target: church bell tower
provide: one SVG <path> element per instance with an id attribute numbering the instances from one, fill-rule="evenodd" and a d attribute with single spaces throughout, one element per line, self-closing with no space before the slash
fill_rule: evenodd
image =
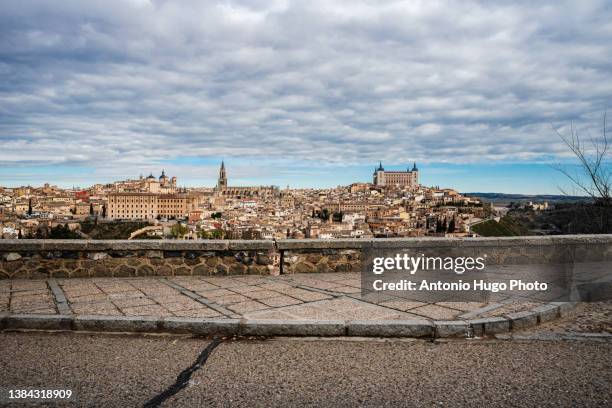
<path id="1" fill-rule="evenodd" d="M 219 173 L 219 175 L 217 187 L 218 190 L 226 190 L 227 188 L 227 179 L 226 172 L 224 164 L 224 162 L 222 161 Z"/>

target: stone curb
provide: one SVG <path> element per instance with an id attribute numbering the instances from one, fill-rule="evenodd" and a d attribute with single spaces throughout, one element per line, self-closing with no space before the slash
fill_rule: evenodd
<path id="1" fill-rule="evenodd" d="M 484 318 L 472 320 L 468 321 L 470 325 L 472 332 L 472 337 L 483 337 L 489 335 L 501 333 L 510 331 L 511 326 L 510 322 L 507 318 L 499 317 L 491 317 L 489 318 Z"/>
<path id="2" fill-rule="evenodd" d="M 504 316 L 510 321 L 512 331 L 513 330 L 518 330 L 526 328 L 535 326 L 538 322 L 538 318 L 537 314 L 530 311 L 524 311 L 522 312 L 511 313 Z"/>
<path id="3" fill-rule="evenodd" d="M 172 333 L 206 335 L 213 335 L 217 334 L 222 335 L 235 335 L 240 333 L 240 320 L 236 319 L 207 319 L 170 317 L 168 318 L 164 318 L 161 322 L 161 331 Z"/>
<path id="4" fill-rule="evenodd" d="M 434 333 L 434 326 L 432 322 L 427 320 L 359 320 L 355 321 L 351 321 L 347 323 L 347 336 L 372 337 L 433 337 Z"/>
<path id="5" fill-rule="evenodd" d="M 80 315 L 73 318 L 73 329 L 77 331 L 90 331 L 113 332 L 158 332 L 161 328 L 160 326 L 161 320 L 154 317 L 138 317 L 116 316 L 96 316 Z"/>
<path id="6" fill-rule="evenodd" d="M 246 320 L 242 322 L 240 329 L 242 335 L 253 336 L 320 336 L 333 337 L 346 335 L 346 322 L 338 320 L 337 321 L 311 320 L 296 321 L 282 320 Z"/>
<path id="7" fill-rule="evenodd" d="M 24 329 L 47 330 L 71 330 L 72 328 L 73 317 L 66 315 L 39 315 L 17 314 L 7 315 L 1 318 L 0 328 L 5 329 Z"/>
<path id="8" fill-rule="evenodd" d="M 0 313 L 0 330 L 65 330 L 105 332 L 173 333 L 180 334 L 257 336 L 311 336 L 334 337 L 348 336 L 371 337 L 451 338 L 466 338 L 490 336 L 531 327 L 571 313 L 576 303 L 555 303 L 540 306 L 528 311 L 507 314 L 503 317 L 494 317 L 469 320 L 433 321 L 425 319 L 405 320 L 287 320 L 211 319 L 168 317 L 163 318 L 131 316 L 46 315 L 37 315 Z"/>
<path id="9" fill-rule="evenodd" d="M 435 332 L 434 336 L 437 338 L 462 338 L 471 337 L 471 326 L 465 321 L 434 321 L 434 326 Z"/>
<path id="10" fill-rule="evenodd" d="M 531 310 L 534 312 L 537 314 L 539 324 L 540 323 L 544 323 L 556 319 L 559 315 L 559 306 L 552 304 L 546 304 Z"/>

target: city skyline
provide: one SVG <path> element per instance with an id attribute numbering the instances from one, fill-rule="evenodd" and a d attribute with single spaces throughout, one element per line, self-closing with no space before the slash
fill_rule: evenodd
<path id="1" fill-rule="evenodd" d="M 422 184 L 428 186 L 437 186 L 456 189 L 462 192 L 478 192 L 520 194 L 563 194 L 556 186 L 568 188 L 569 184 L 563 175 L 549 165 L 466 165 L 425 164 L 420 165 Z M 95 184 L 106 184 L 121 180 L 138 178 L 141 174 L 145 177 L 151 174 L 158 177 L 162 170 L 177 176 L 181 187 L 214 187 L 217 181 L 219 161 L 212 164 L 205 164 L 198 166 L 178 166 L 170 164 L 144 167 L 139 172 L 127 174 L 119 169 L 115 173 L 95 175 L 90 168 L 72 169 L 54 174 L 54 168 L 43 168 L 40 173 L 32 173 L 21 176 L 13 170 L 0 169 L 0 185 L 7 188 L 31 185 L 35 187 L 48 183 L 63 188 L 87 188 Z M 281 169 L 273 167 L 270 172 L 261 172 L 267 167 L 245 164 L 240 160 L 225 159 L 226 165 L 230 165 L 228 177 L 232 185 L 274 185 L 284 188 L 288 185 L 292 188 L 331 188 L 341 185 L 371 181 L 374 166 L 324 167 L 316 166 L 316 170 L 309 174 L 307 170 L 296 170 L 304 172 L 302 176 L 295 175 L 296 168 Z M 524 177 L 528 177 L 535 172 L 550 178 L 541 180 L 540 186 L 551 184 L 550 179 L 559 181 L 549 192 L 539 187 L 533 190 L 524 187 Z M 404 170 L 413 164 L 406 165 L 384 164 L 387 170 Z M 482 174 L 488 175 L 483 179 Z"/>
<path id="2" fill-rule="evenodd" d="M 425 184 L 451 185 L 462 191 L 488 191 L 512 193 L 556 193 L 567 184 L 549 165 L 572 162 L 571 154 L 552 128 L 566 134 L 572 122 L 584 136 L 596 135 L 611 95 L 612 7 L 604 1 L 545 3 L 433 2 L 285 2 L 281 0 L 212 2 L 103 1 L 48 3 L 35 1 L 3 2 L 0 18 L 0 143 L 0 185 L 52 182 L 63 186 L 114 180 L 168 167 L 189 186 L 214 183 L 215 165 L 222 158 L 233 161 L 236 182 L 321 187 L 368 180 L 371 167 L 380 160 L 398 168 L 414 160 L 431 170 L 422 178 Z"/>

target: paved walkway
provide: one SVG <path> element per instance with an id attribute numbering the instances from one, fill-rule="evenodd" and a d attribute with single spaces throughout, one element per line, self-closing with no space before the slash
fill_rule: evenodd
<path id="1" fill-rule="evenodd" d="M 223 319 L 294 320 L 403 320 L 411 319 L 460 320 L 500 316 L 535 308 L 539 303 L 527 302 L 501 302 L 497 303 L 453 302 L 423 303 L 390 298 L 384 302 L 376 304 L 360 297 L 360 276 L 356 273 L 330 273 L 271 276 L 192 277 L 98 278 L 0 281 L 0 312 L 8 312 L 12 314 L 45 314 L 121 316 L 187 317 Z"/>

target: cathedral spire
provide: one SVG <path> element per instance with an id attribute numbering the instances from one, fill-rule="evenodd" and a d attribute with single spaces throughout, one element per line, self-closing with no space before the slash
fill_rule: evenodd
<path id="1" fill-rule="evenodd" d="M 225 168 L 224 163 L 224 161 L 222 161 L 221 166 L 219 172 L 219 176 L 218 180 L 217 187 L 220 190 L 225 190 L 227 187 L 227 177 Z"/>

